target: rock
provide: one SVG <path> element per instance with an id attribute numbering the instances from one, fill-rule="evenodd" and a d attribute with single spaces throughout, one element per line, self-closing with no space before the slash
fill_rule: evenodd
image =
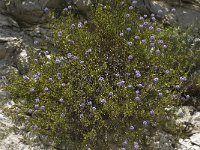
<path id="1" fill-rule="evenodd" d="M 200 133 L 196 133 L 198 134 L 195 134 L 190 137 L 191 143 L 192 143 L 199 146 L 200 149 Z"/>

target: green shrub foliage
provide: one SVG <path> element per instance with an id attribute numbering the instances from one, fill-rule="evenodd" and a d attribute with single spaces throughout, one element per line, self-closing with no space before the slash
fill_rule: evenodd
<path id="1" fill-rule="evenodd" d="M 92 9 L 92 16 L 91 20 L 85 20 L 77 21 L 71 13 L 71 7 L 65 8 L 62 13 L 62 17 L 55 19 L 51 25 L 53 30 L 54 42 L 55 47 L 39 51 L 41 52 L 32 51 L 29 61 L 30 72 L 22 77 L 15 72 L 9 80 L 11 84 L 8 85 L 6 89 L 11 93 L 11 98 L 15 103 L 10 109 L 9 115 L 21 126 L 20 130 L 25 134 L 30 133 L 47 139 L 52 142 L 55 146 L 73 149 L 114 149 L 118 148 L 137 149 L 143 149 L 147 139 L 147 137 L 151 137 L 155 131 L 163 126 L 173 115 L 173 106 L 179 105 L 181 93 L 185 92 L 185 86 L 187 82 L 188 74 L 194 62 L 195 52 L 187 48 L 187 35 L 176 28 L 172 27 L 165 28 L 156 19 L 156 15 L 144 16 L 139 15 L 135 1 L 132 3 L 116 1 L 115 7 L 110 7 L 114 5 L 99 5 Z M 189 99 L 188 94 L 185 99 Z"/>

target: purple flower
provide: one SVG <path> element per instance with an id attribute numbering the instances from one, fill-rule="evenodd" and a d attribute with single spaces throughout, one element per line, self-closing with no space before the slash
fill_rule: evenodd
<path id="1" fill-rule="evenodd" d="M 91 53 L 92 51 L 91 47 L 90 49 L 87 50 L 86 53 Z"/>
<path id="2" fill-rule="evenodd" d="M 84 61 L 80 61 L 80 64 L 84 64 Z"/>
<path id="3" fill-rule="evenodd" d="M 150 115 L 154 115 L 155 113 L 152 109 L 150 112 Z"/>
<path id="4" fill-rule="evenodd" d="M 144 14 L 144 18 L 147 18 L 149 16 L 145 15 Z"/>
<path id="5" fill-rule="evenodd" d="M 151 18 L 153 22 L 154 21 L 157 19 L 154 17 Z"/>
<path id="6" fill-rule="evenodd" d="M 165 45 L 163 45 L 163 48 L 166 49 L 168 47 Z"/>
<path id="7" fill-rule="evenodd" d="M 28 112 L 31 114 L 32 114 L 33 110 L 31 109 L 30 108 Z"/>
<path id="8" fill-rule="evenodd" d="M 38 59 L 34 59 L 34 62 L 37 63 L 38 61 Z"/>
<path id="9" fill-rule="evenodd" d="M 127 31 L 130 32 L 131 30 L 130 26 L 129 28 L 128 26 Z"/>
<path id="10" fill-rule="evenodd" d="M 147 121 L 143 121 L 143 125 L 146 126 L 148 125 L 148 122 Z"/>
<path id="11" fill-rule="evenodd" d="M 158 10 L 158 14 L 162 14 L 164 12 L 162 10 Z"/>
<path id="12" fill-rule="evenodd" d="M 34 109 L 38 109 L 39 107 L 39 105 L 37 104 L 33 106 L 36 108 Z"/>
<path id="13" fill-rule="evenodd" d="M 69 4 L 68 9 L 71 9 L 73 7 L 70 5 Z"/>
<path id="14" fill-rule="evenodd" d="M 84 117 L 83 116 L 83 114 L 80 114 L 80 118 Z"/>
<path id="15" fill-rule="evenodd" d="M 135 36 L 135 40 L 136 38 L 137 40 L 141 38 L 139 36 Z"/>
<path id="16" fill-rule="evenodd" d="M 139 25 L 139 28 L 143 28 L 144 26 L 143 25 Z"/>
<path id="17" fill-rule="evenodd" d="M 99 77 L 100 82 L 101 81 L 104 81 L 104 77 Z"/>
<path id="18" fill-rule="evenodd" d="M 71 58 L 72 56 L 71 52 L 70 54 L 69 52 L 67 55 L 68 58 Z"/>
<path id="19" fill-rule="evenodd" d="M 133 55 L 129 55 L 128 58 L 129 60 L 133 59 Z"/>
<path id="20" fill-rule="evenodd" d="M 142 84 L 138 84 L 137 86 L 140 90 L 143 86 Z"/>
<path id="21" fill-rule="evenodd" d="M 159 45 L 160 44 L 163 44 L 163 40 L 158 40 Z"/>
<path id="22" fill-rule="evenodd" d="M 176 13 L 176 9 L 174 8 L 172 8 L 171 11 L 172 13 Z"/>
<path id="23" fill-rule="evenodd" d="M 183 76 L 184 77 L 180 77 L 180 80 L 184 82 L 187 81 L 187 77 Z"/>
<path id="24" fill-rule="evenodd" d="M 78 24 L 78 28 L 81 28 L 82 27 L 82 23 L 80 21 Z"/>
<path id="25" fill-rule="evenodd" d="M 138 94 L 141 92 L 138 90 L 136 90 L 135 93 Z"/>
<path id="26" fill-rule="evenodd" d="M 123 143 L 124 146 L 128 144 L 128 141 L 126 139 Z"/>
<path id="27" fill-rule="evenodd" d="M 74 56 L 73 59 L 76 60 L 79 58 L 76 56 Z"/>
<path id="28" fill-rule="evenodd" d="M 155 47 L 155 43 L 150 43 L 150 47 Z"/>
<path id="29" fill-rule="evenodd" d="M 25 80 L 29 80 L 30 78 L 29 77 L 25 75 L 26 76 L 23 76 L 24 81 Z"/>
<path id="30" fill-rule="evenodd" d="M 124 86 L 125 82 L 126 81 L 121 81 L 116 84 L 119 86 Z"/>
<path id="31" fill-rule="evenodd" d="M 146 39 L 143 39 L 142 42 L 143 44 L 146 43 Z"/>
<path id="32" fill-rule="evenodd" d="M 40 109 L 43 110 L 45 109 L 45 106 L 41 106 Z"/>
<path id="33" fill-rule="evenodd" d="M 147 26 L 149 23 L 150 22 L 144 22 L 144 26 Z"/>
<path id="34" fill-rule="evenodd" d="M 139 149 L 139 145 L 138 142 L 134 142 L 134 147 L 135 149 Z"/>
<path id="35" fill-rule="evenodd" d="M 160 54 L 160 50 L 156 50 L 156 52 L 155 50 L 156 54 Z"/>
<path id="36" fill-rule="evenodd" d="M 120 33 L 120 36 L 124 36 L 124 33 Z"/>
<path id="37" fill-rule="evenodd" d="M 186 100 L 190 99 L 190 95 L 186 95 Z"/>
<path id="38" fill-rule="evenodd" d="M 62 83 L 61 86 L 63 87 L 67 84 L 64 83 Z"/>
<path id="39" fill-rule="evenodd" d="M 35 45 L 39 44 L 39 41 L 35 40 L 34 43 Z"/>
<path id="40" fill-rule="evenodd" d="M 132 10 L 133 8 L 133 6 L 129 6 L 129 10 Z"/>
<path id="41" fill-rule="evenodd" d="M 152 13 L 151 16 L 152 17 L 154 17 L 156 15 Z"/>
<path id="42" fill-rule="evenodd" d="M 137 70 L 135 71 L 136 77 L 140 78 L 138 77 L 141 77 L 141 74 L 139 70 Z"/>
<path id="43" fill-rule="evenodd" d="M 140 97 L 136 96 L 138 97 L 135 97 L 136 102 L 137 101 L 140 101 Z"/>
<path id="44" fill-rule="evenodd" d="M 49 91 L 48 87 L 46 87 L 45 86 L 44 91 Z"/>
<path id="45" fill-rule="evenodd" d="M 62 35 L 62 31 L 59 31 L 58 33 L 58 37 L 61 37 Z"/>
<path id="46" fill-rule="evenodd" d="M 92 105 L 92 103 L 93 102 L 89 101 L 88 100 L 87 105 Z"/>
<path id="47" fill-rule="evenodd" d="M 61 117 L 65 117 L 65 114 L 63 113 L 62 112 Z"/>
<path id="48" fill-rule="evenodd" d="M 92 110 L 95 111 L 96 109 L 96 107 L 92 107 Z"/>
<path id="49" fill-rule="evenodd" d="M 131 89 L 133 87 L 130 83 L 130 85 L 128 85 L 128 88 Z"/>
<path id="50" fill-rule="evenodd" d="M 55 64 L 56 63 L 57 64 L 61 63 L 60 59 L 56 58 Z"/>
<path id="51" fill-rule="evenodd" d="M 153 40 L 151 41 L 155 40 L 155 36 L 153 34 L 151 37 L 150 35 L 150 40 Z"/>
<path id="52" fill-rule="evenodd" d="M 179 90 L 180 88 L 179 84 L 178 86 L 177 84 L 175 87 L 176 90 Z"/>
<path id="53" fill-rule="evenodd" d="M 100 99 L 101 104 L 102 103 L 106 103 L 106 100 L 101 98 Z"/>
<path id="54" fill-rule="evenodd" d="M 166 70 L 165 73 L 168 74 L 171 72 L 168 70 Z"/>
<path id="55" fill-rule="evenodd" d="M 130 16 L 130 14 L 126 14 L 126 17 L 129 18 Z"/>
<path id="56" fill-rule="evenodd" d="M 111 96 L 109 97 L 113 96 L 113 92 L 109 92 L 108 96 Z"/>
<path id="57" fill-rule="evenodd" d="M 149 29 L 150 31 L 154 29 L 153 26 L 150 26 Z"/>
<path id="58" fill-rule="evenodd" d="M 143 20 L 145 19 L 141 16 L 140 15 L 139 20 Z"/>
<path id="59" fill-rule="evenodd" d="M 68 8 L 66 7 L 62 10 L 64 11 L 68 11 Z"/>
<path id="60" fill-rule="evenodd" d="M 71 26 L 70 26 L 72 29 L 75 28 L 75 24 L 71 24 Z"/>
<path id="61" fill-rule="evenodd" d="M 80 106 L 80 107 L 84 107 L 85 105 L 85 103 L 81 103 Z"/>
<path id="62" fill-rule="evenodd" d="M 49 55 L 49 51 L 45 51 L 45 55 Z"/>
<path id="63" fill-rule="evenodd" d="M 161 31 L 161 28 L 157 28 L 156 31 L 159 32 Z"/>
<path id="64" fill-rule="evenodd" d="M 138 3 L 136 2 L 138 1 L 134 0 L 132 2 L 133 5 L 136 5 Z"/>
<path id="65" fill-rule="evenodd" d="M 154 78 L 154 82 L 156 83 L 160 80 L 158 78 Z"/>
<path id="66" fill-rule="evenodd" d="M 39 98 L 37 98 L 35 99 L 36 103 L 39 103 L 40 99 L 39 101 Z"/>
<path id="67" fill-rule="evenodd" d="M 132 42 L 128 42 L 128 45 L 131 46 L 134 44 Z"/>
<path id="68" fill-rule="evenodd" d="M 130 129 L 132 131 L 135 129 L 134 126 L 130 126 L 129 130 Z"/>
<path id="69" fill-rule="evenodd" d="M 161 97 L 163 96 L 163 93 L 158 93 L 158 96 Z"/>
<path id="70" fill-rule="evenodd" d="M 63 100 L 65 99 L 61 98 L 60 97 L 59 102 L 63 103 L 65 101 Z"/>
<path id="71" fill-rule="evenodd" d="M 46 7 L 44 9 L 45 14 L 46 13 L 50 10 Z"/>

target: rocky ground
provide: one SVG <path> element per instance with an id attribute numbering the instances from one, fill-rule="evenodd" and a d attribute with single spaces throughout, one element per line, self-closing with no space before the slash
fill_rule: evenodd
<path id="1" fill-rule="evenodd" d="M 48 28 L 46 24 L 49 18 L 46 18 L 45 14 L 43 10 L 47 6 L 50 8 L 54 7 L 58 9 L 61 8 L 62 0 L 25 0 L 0 0 L 0 150 L 23 150 L 42 149 L 42 147 L 31 146 L 24 143 L 23 138 L 19 135 L 15 134 L 11 129 L 13 125 L 10 119 L 5 116 L 3 110 L 5 107 L 9 107 L 12 103 L 5 100 L 7 96 L 9 96 L 7 92 L 2 89 L 6 83 L 6 79 L 10 70 L 16 69 L 22 72 L 26 70 L 26 63 L 27 49 L 30 47 L 34 47 L 34 41 L 41 41 L 49 35 Z M 173 7 L 175 7 L 177 11 L 176 15 L 166 15 L 167 21 L 172 22 L 176 21 L 180 25 L 189 25 L 193 22 L 200 20 L 200 0 L 161 0 L 157 1 L 143 0 L 144 1 L 139 1 L 139 5 L 141 5 L 145 13 L 152 13 L 152 12 L 156 14 L 159 9 L 163 9 L 163 16 Z M 185 126 L 189 127 L 191 131 L 187 137 L 183 139 L 179 139 L 179 148 L 175 149 L 183 150 L 200 150 L 200 110 L 191 106 L 184 106 L 178 110 L 177 114 L 179 118 L 177 122 L 186 124 Z M 159 132 L 154 140 L 154 150 L 172 150 L 176 148 L 173 147 L 174 140 L 173 136 L 163 132 Z M 85 6 L 84 8 L 83 5 L 88 3 L 88 0 L 84 1 L 74 0 L 81 9 L 85 10 Z"/>

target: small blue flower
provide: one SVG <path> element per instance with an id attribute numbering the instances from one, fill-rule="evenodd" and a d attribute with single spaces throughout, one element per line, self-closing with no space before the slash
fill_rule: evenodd
<path id="1" fill-rule="evenodd" d="M 58 37 L 61 37 L 62 35 L 62 31 L 59 31 L 58 33 Z"/>
<path id="2" fill-rule="evenodd" d="M 76 60 L 79 58 L 76 56 L 74 56 L 73 59 Z"/>
<path id="3" fill-rule="evenodd" d="M 176 9 L 174 8 L 172 8 L 171 11 L 172 13 L 176 13 Z"/>
<path id="4" fill-rule="evenodd" d="M 43 110 L 45 109 L 45 106 L 41 106 L 40 109 Z"/>
<path id="5" fill-rule="evenodd" d="M 69 52 L 67 55 L 68 58 L 71 58 L 72 56 L 71 52 L 70 54 Z"/>
<path id="6" fill-rule="evenodd" d="M 134 44 L 132 42 L 128 42 L 128 45 L 131 46 Z"/>
<path id="7" fill-rule="evenodd" d="M 163 96 L 163 93 L 158 93 L 158 96 L 161 97 Z"/>
<path id="8" fill-rule="evenodd" d="M 125 82 L 126 81 L 121 81 L 116 84 L 119 86 L 124 86 Z"/>
<path id="9" fill-rule="evenodd" d="M 96 109 L 96 107 L 92 107 L 92 110 L 95 111 Z"/>
<path id="10" fill-rule="evenodd" d="M 146 39 L 143 39 L 142 42 L 143 44 L 146 43 Z"/>
<path id="11" fill-rule="evenodd" d="M 131 89 L 133 87 L 130 83 L 130 85 L 128 85 L 128 88 Z"/>
<path id="12" fill-rule="evenodd" d="M 144 14 L 144 18 L 147 18 L 149 16 L 145 15 Z"/>
<path id="13" fill-rule="evenodd" d="M 135 73 L 137 78 L 141 77 L 141 74 L 139 70 L 136 70 Z"/>
<path id="14" fill-rule="evenodd" d="M 84 64 L 84 61 L 80 61 L 80 64 Z"/>
<path id="15" fill-rule="evenodd" d="M 133 55 L 129 55 L 128 58 L 129 60 L 133 59 Z"/>
<path id="16" fill-rule="evenodd" d="M 68 8 L 66 7 L 62 10 L 64 11 L 68 11 Z"/>
<path id="17" fill-rule="evenodd" d="M 144 22 L 143 26 L 144 25 L 145 26 L 149 25 L 149 22 Z"/>
<path id="18" fill-rule="evenodd" d="M 154 115 L 155 113 L 152 109 L 150 112 L 150 115 Z"/>
<path id="19" fill-rule="evenodd" d="M 37 98 L 35 99 L 36 103 L 39 103 L 40 99 L 39 101 L 39 98 Z"/>
<path id="20" fill-rule="evenodd" d="M 141 16 L 140 15 L 139 20 L 143 20 L 145 19 Z"/>
<path id="21" fill-rule="evenodd" d="M 44 9 L 45 14 L 46 13 L 50 10 L 46 7 Z"/>
<path id="22" fill-rule="evenodd" d="M 180 77 L 180 80 L 184 82 L 187 81 L 187 77 L 183 76 L 184 77 Z"/>
<path id="23" fill-rule="evenodd" d="M 135 97 L 136 102 L 137 101 L 140 101 L 140 97 L 136 96 L 138 97 Z"/>
<path id="24" fill-rule="evenodd" d="M 143 125 L 146 126 L 148 125 L 148 122 L 147 121 L 143 121 Z"/>
<path id="25" fill-rule="evenodd" d="M 161 28 L 157 28 L 156 31 L 159 32 L 161 31 Z"/>
<path id="26" fill-rule="evenodd" d="M 133 8 L 133 6 L 129 6 L 129 10 L 132 10 Z"/>
<path id="27" fill-rule="evenodd" d="M 156 83 L 160 80 L 158 78 L 154 78 L 154 82 Z"/>
<path id="28" fill-rule="evenodd" d="M 63 103 L 65 101 L 63 100 L 65 99 L 61 98 L 60 97 L 59 102 Z"/>
<path id="29" fill-rule="evenodd" d="M 153 26 L 150 26 L 149 29 L 150 31 L 154 29 Z"/>
<path id="30" fill-rule="evenodd" d="M 62 118 L 66 116 L 65 115 L 63 112 L 61 115 Z"/>
<path id="31" fill-rule="evenodd" d="M 111 96 L 109 97 L 113 96 L 113 92 L 109 92 L 108 96 Z"/>
<path id="32" fill-rule="evenodd" d="M 136 2 L 138 1 L 134 0 L 132 2 L 133 5 L 136 5 L 138 3 Z"/>
<path id="33" fill-rule="evenodd" d="M 155 40 L 155 36 L 153 34 L 151 37 L 150 35 L 150 40 L 153 40 L 151 41 Z"/>
<path id="34" fill-rule="evenodd" d="M 101 81 L 104 81 L 104 78 L 103 77 L 99 77 L 100 82 Z"/>
<path id="35" fill-rule="evenodd" d="M 139 146 L 138 142 L 134 142 L 134 149 L 139 149 Z"/>
<path id="36" fill-rule="evenodd" d="M 139 36 L 135 36 L 135 40 L 136 38 L 137 40 L 141 38 Z"/>
<path id="37" fill-rule="evenodd" d="M 80 106 L 81 107 L 85 107 L 85 103 L 81 103 Z"/>
<path id="38" fill-rule="evenodd" d="M 153 22 L 154 21 L 157 19 L 154 17 L 151 18 Z"/>
<path id="39" fill-rule="evenodd" d="M 49 89 L 50 88 L 46 87 L 45 86 L 44 91 L 49 91 Z"/>
<path id="40" fill-rule="evenodd" d="M 130 129 L 132 131 L 135 129 L 134 126 L 130 126 L 129 130 Z"/>
<path id="41" fill-rule="evenodd" d="M 39 107 L 39 105 L 37 104 L 33 106 L 36 108 L 34 109 L 38 109 Z"/>
<path id="42" fill-rule="evenodd" d="M 128 26 L 127 31 L 130 32 L 131 30 L 130 26 L 129 28 Z"/>
<path id="43" fill-rule="evenodd" d="M 167 45 L 163 45 L 163 48 L 166 49 L 167 47 Z"/>

